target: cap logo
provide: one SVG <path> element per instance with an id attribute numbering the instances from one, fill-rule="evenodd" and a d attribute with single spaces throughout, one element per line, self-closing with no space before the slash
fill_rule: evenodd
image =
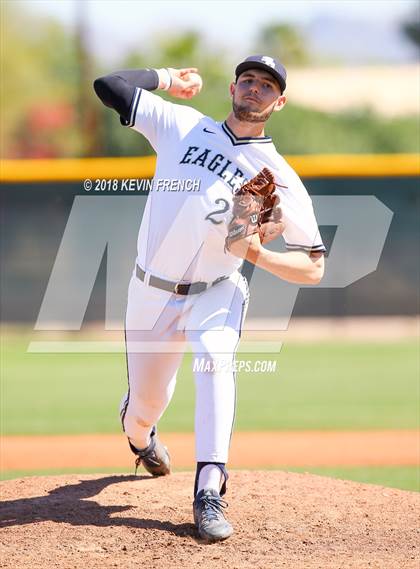
<path id="1" fill-rule="evenodd" d="M 275 68 L 275 63 L 274 59 L 268 56 L 262 56 L 261 58 L 261 62 L 273 68 Z"/>

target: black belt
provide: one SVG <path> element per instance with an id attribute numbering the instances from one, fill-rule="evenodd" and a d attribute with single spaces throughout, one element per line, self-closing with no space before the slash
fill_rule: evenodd
<path id="1" fill-rule="evenodd" d="M 227 279 L 227 276 L 220 277 L 211 283 L 200 282 L 190 283 L 180 283 L 169 281 L 150 275 L 149 285 L 172 293 L 181 295 L 198 294 L 205 291 L 209 287 L 214 285 L 223 280 Z M 136 275 L 143 283 L 145 279 L 145 271 L 136 264 Z"/>

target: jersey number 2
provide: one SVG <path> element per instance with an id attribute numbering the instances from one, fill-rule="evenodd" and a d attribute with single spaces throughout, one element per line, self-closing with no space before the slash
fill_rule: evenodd
<path id="1" fill-rule="evenodd" d="M 221 209 L 210 212 L 205 218 L 205 219 L 210 221 L 214 224 L 218 224 L 222 223 L 223 220 L 217 220 L 213 219 L 213 216 L 226 213 L 229 209 L 229 205 L 228 201 L 222 198 L 218 198 L 215 202 L 216 205 L 222 205 Z"/>

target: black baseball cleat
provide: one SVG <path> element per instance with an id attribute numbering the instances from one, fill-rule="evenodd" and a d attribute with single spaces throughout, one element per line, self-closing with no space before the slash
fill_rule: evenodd
<path id="1" fill-rule="evenodd" d="M 158 437 L 156 430 L 156 427 L 153 427 L 150 437 L 151 437 L 150 444 L 145 449 L 136 449 L 129 440 L 130 449 L 137 457 L 135 464 L 135 474 L 137 474 L 138 467 L 142 464 L 147 471 L 154 476 L 164 476 L 170 474 L 170 456 L 167 448 L 163 445 Z"/>
<path id="2" fill-rule="evenodd" d="M 194 521 L 200 537 L 207 542 L 217 542 L 228 538 L 233 532 L 233 528 L 226 519 L 222 510 L 227 507 L 227 503 L 222 499 L 217 491 L 212 489 L 204 489 L 197 493 L 193 505 Z"/>

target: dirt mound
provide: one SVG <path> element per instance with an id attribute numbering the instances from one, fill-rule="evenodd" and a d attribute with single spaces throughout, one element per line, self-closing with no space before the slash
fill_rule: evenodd
<path id="1" fill-rule="evenodd" d="M 92 475 L 37 477 L 1 482 L 1 567 L 22 569 L 79 568 L 99 569 L 120 567 L 131 568 L 234 569 L 305 568 L 388 569 L 418 567 L 419 496 L 414 493 L 310 475 L 279 472 L 233 471 L 229 480 L 228 515 L 236 531 L 228 541 L 208 546 L 196 539 L 191 512 L 193 473 L 177 473 L 165 478 L 154 479 L 148 476 Z"/>

